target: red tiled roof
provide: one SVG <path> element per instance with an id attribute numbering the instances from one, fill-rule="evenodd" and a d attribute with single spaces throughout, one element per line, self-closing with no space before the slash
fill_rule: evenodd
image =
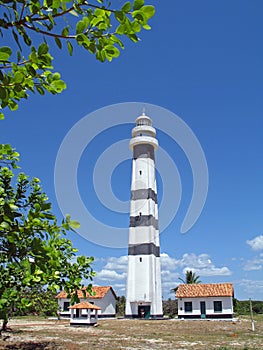
<path id="1" fill-rule="evenodd" d="M 218 284 L 185 284 L 179 285 L 176 293 L 176 297 L 179 298 L 186 298 L 205 297 L 226 296 L 232 296 L 234 295 L 234 291 L 232 283 L 220 283 Z"/>
<path id="2" fill-rule="evenodd" d="M 104 297 L 110 289 L 117 300 L 117 297 L 114 291 L 111 286 L 93 286 L 92 288 L 92 292 L 94 292 L 94 295 L 90 295 L 87 291 L 86 293 L 86 297 L 90 299 L 100 299 Z M 77 292 L 78 296 L 79 299 L 84 298 L 84 294 L 83 293 L 86 289 L 88 287 L 84 287 L 82 290 L 78 290 Z M 62 291 L 55 297 L 58 298 L 68 298 L 67 293 L 66 291 Z"/>
<path id="3" fill-rule="evenodd" d="M 74 305 L 67 307 L 70 309 L 90 309 L 101 310 L 101 308 L 95 305 L 88 302 L 80 302 L 82 303 L 78 303 Z"/>

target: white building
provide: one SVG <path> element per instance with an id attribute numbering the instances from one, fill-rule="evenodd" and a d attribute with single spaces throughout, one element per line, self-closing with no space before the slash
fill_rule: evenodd
<path id="1" fill-rule="evenodd" d="M 218 284 L 185 284 L 179 285 L 176 293 L 176 297 L 178 300 L 178 318 L 233 318 L 233 301 L 234 291 L 232 283 L 220 283 Z"/>
<path id="2" fill-rule="evenodd" d="M 94 292 L 94 295 L 90 295 L 89 293 L 85 291 L 85 287 L 83 290 L 78 290 L 78 295 L 80 302 L 88 302 L 95 305 L 101 309 L 98 309 L 98 317 L 116 317 L 116 303 L 117 297 L 112 287 L 108 286 L 92 286 L 92 292 Z M 71 313 L 69 309 L 70 305 L 70 298 L 67 297 L 67 293 L 65 291 L 61 291 L 56 297 L 58 299 L 58 303 L 61 317 L 70 317 Z M 79 308 L 74 309 L 74 315 L 79 318 Z M 84 316 L 87 312 L 86 308 L 82 312 Z M 86 298 L 84 298 L 84 293 L 86 293 Z"/>
<path id="3" fill-rule="evenodd" d="M 158 318 L 163 316 L 162 304 L 160 254 L 157 193 L 155 171 L 155 151 L 158 147 L 158 142 L 155 137 L 156 131 L 152 126 L 152 121 L 144 113 L 136 119 L 136 125 L 132 131 L 132 137 L 130 141 L 130 148 L 133 153 L 132 172 L 131 191 L 130 214 L 129 244 L 128 251 L 128 267 L 126 291 L 126 303 L 125 316 L 129 318 Z"/>

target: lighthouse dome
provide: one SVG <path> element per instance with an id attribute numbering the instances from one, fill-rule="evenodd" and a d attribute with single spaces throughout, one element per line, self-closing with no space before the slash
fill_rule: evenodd
<path id="1" fill-rule="evenodd" d="M 143 113 L 142 115 L 137 118 L 135 122 L 136 124 L 136 126 L 140 126 L 144 125 L 148 126 L 152 126 L 152 122 L 151 118 L 150 118 Z"/>

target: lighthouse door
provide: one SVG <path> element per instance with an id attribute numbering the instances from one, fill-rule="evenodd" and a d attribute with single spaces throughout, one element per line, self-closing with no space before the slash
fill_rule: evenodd
<path id="1" fill-rule="evenodd" d="M 139 305 L 138 308 L 138 317 L 141 318 L 149 319 L 150 317 L 150 305 Z"/>

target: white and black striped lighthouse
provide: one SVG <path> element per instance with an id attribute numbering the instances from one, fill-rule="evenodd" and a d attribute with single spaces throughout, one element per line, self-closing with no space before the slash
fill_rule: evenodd
<path id="1" fill-rule="evenodd" d="M 152 120 L 144 113 L 136 119 L 136 125 L 132 131 L 132 137 L 130 141 L 130 148 L 133 154 L 131 190 L 130 215 L 129 242 L 128 253 L 128 267 L 126 291 L 126 305 L 125 316 L 131 318 L 161 318 L 163 314 L 162 305 L 160 251 L 158 220 L 158 212 L 157 193 L 155 169 L 155 151 L 158 147 L 158 142 L 156 138 L 156 131 L 152 126 Z"/>

